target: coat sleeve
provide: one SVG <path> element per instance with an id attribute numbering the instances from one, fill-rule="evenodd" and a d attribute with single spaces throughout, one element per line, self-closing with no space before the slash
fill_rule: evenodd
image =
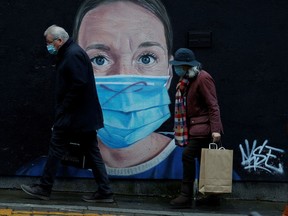
<path id="1" fill-rule="evenodd" d="M 208 109 L 209 115 L 210 124 L 212 133 L 214 132 L 223 133 L 223 129 L 220 114 L 220 110 L 217 97 L 215 83 L 212 77 L 207 73 L 205 73 L 205 74 L 202 78 L 201 82 L 199 82 L 199 87 L 203 97 Z"/>
<path id="2" fill-rule="evenodd" d="M 63 112 L 73 109 L 77 104 L 80 100 L 83 95 L 83 92 L 88 82 L 88 68 L 87 63 L 84 56 L 83 56 L 81 52 L 79 52 L 69 56 L 66 63 L 67 77 L 68 75 L 69 83 L 68 88 L 64 97 L 61 109 L 62 109 Z"/>

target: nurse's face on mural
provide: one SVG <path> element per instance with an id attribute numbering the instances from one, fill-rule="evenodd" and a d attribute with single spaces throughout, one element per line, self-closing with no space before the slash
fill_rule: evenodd
<path id="1" fill-rule="evenodd" d="M 88 54 L 92 62 L 95 76 L 117 75 L 119 74 L 128 75 L 132 74 L 137 75 L 162 76 L 169 75 L 168 68 L 169 62 L 166 42 L 163 25 L 156 16 L 140 6 L 129 2 L 120 2 L 101 5 L 90 11 L 83 18 L 80 28 L 78 38 L 78 43 Z"/>
<path id="2" fill-rule="evenodd" d="M 91 60 L 96 78 L 96 86 L 104 117 L 104 127 L 97 131 L 100 150 L 105 162 L 112 170 L 107 169 L 109 174 L 116 172 L 113 168 L 129 168 L 129 172 L 125 174 L 120 170 L 118 175 L 135 174 L 143 172 L 143 168 L 150 168 L 154 166 L 153 158 L 158 155 L 162 156 L 162 152 L 171 142 L 171 138 L 155 131 L 170 117 L 168 88 L 172 77 L 171 68 L 169 61 L 167 43 L 163 23 L 152 13 L 147 9 L 132 2 L 119 0 L 111 3 L 103 3 L 88 11 L 84 16 L 77 32 L 77 42 L 87 53 Z M 149 164 L 141 166 L 145 161 Z"/>

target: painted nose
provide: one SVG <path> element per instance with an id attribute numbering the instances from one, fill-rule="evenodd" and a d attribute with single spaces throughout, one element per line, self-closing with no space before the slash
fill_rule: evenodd
<path id="1" fill-rule="evenodd" d="M 124 75 L 130 75 L 137 74 L 137 71 L 134 69 L 133 68 L 131 65 L 123 64 L 121 64 L 121 67 L 120 65 L 118 71 L 121 76 L 121 74 Z"/>
<path id="2" fill-rule="evenodd" d="M 120 75 L 129 75 L 138 74 L 136 67 L 133 63 L 133 59 L 130 53 L 129 54 L 125 53 L 125 54 L 123 53 L 116 64 L 115 65 L 115 72 Z"/>

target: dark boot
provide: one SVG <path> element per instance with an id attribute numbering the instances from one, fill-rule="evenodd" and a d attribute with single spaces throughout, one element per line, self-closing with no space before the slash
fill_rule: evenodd
<path id="1" fill-rule="evenodd" d="M 191 208 L 192 205 L 191 198 L 193 186 L 193 182 L 183 182 L 181 186 L 181 191 L 180 195 L 176 198 L 172 200 L 171 199 L 170 205 L 171 207 L 176 208 Z"/>

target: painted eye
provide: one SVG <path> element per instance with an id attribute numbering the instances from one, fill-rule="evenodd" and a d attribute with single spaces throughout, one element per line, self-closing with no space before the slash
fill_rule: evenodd
<path id="1" fill-rule="evenodd" d="M 95 65 L 96 66 L 103 66 L 108 64 L 108 60 L 103 56 L 97 56 L 92 58 L 91 59 L 91 63 Z"/>
<path id="2" fill-rule="evenodd" d="M 156 61 L 156 57 L 154 55 L 150 54 L 144 54 L 146 55 L 142 55 L 139 59 L 138 62 L 142 64 L 149 65 L 147 64 L 152 64 Z"/>

